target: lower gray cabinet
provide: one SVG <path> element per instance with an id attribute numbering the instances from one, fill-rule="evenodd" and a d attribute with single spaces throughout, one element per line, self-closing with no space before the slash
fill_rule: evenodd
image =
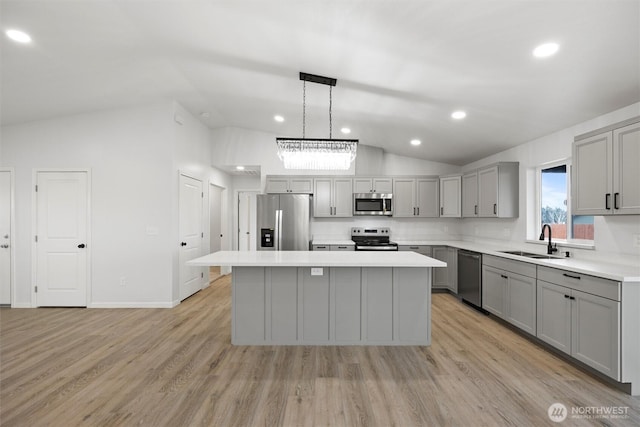
<path id="1" fill-rule="evenodd" d="M 335 320 L 334 333 L 335 341 L 340 342 L 353 342 L 361 340 L 362 325 L 361 298 L 362 291 L 361 268 L 332 268 L 330 273 L 331 275 L 331 281 L 334 285 L 333 298 L 335 310 Z"/>
<path id="2" fill-rule="evenodd" d="M 620 303 L 614 300 L 545 281 L 537 280 L 538 312 L 537 334 L 538 338 L 616 380 L 620 380 L 619 360 L 620 356 L 620 331 L 619 327 Z M 578 277 L 572 272 L 571 277 Z"/>
<path id="3" fill-rule="evenodd" d="M 329 322 L 330 287 L 329 284 L 329 268 L 323 268 L 323 275 L 311 275 L 311 268 L 299 268 L 298 270 L 301 275 L 302 291 L 302 340 L 309 342 L 317 341 L 324 342 L 329 340 L 330 327 Z"/>
<path id="4" fill-rule="evenodd" d="M 449 288 L 449 252 L 447 246 L 433 246 L 432 249 L 432 257 L 448 264 L 447 268 L 434 268 L 432 271 L 432 288 L 436 288 L 445 289 Z"/>
<path id="5" fill-rule="evenodd" d="M 286 268 L 273 268 L 266 270 L 267 280 L 270 285 L 271 299 L 271 320 L 270 325 L 271 339 L 282 342 L 295 342 L 297 338 L 297 313 L 298 289 L 297 290 L 298 273 L 296 269 Z"/>
<path id="6" fill-rule="evenodd" d="M 524 331 L 536 335 L 536 265 L 485 255 L 483 259 L 482 304 L 484 309 L 516 326 Z"/>
<path id="7" fill-rule="evenodd" d="M 366 309 L 365 313 L 366 321 L 366 340 L 370 342 L 388 342 L 393 340 L 393 289 L 392 268 L 384 268 L 368 267 L 362 268 L 363 290 L 363 295 Z"/>
<path id="8" fill-rule="evenodd" d="M 448 285 L 448 289 L 455 294 L 459 293 L 458 292 L 458 279 L 457 277 L 458 273 L 457 268 L 458 248 L 448 247 L 448 257 L 446 270 L 448 271 L 449 282 Z"/>

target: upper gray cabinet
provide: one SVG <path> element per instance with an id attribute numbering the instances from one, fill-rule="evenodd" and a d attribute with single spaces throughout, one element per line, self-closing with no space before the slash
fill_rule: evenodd
<path id="1" fill-rule="evenodd" d="M 462 216 L 461 197 L 462 175 L 456 175 L 454 176 L 444 176 L 440 177 L 440 217 L 451 217 L 458 218 Z"/>
<path id="2" fill-rule="evenodd" d="M 352 217 L 352 179 L 349 177 L 324 177 L 314 179 L 314 196 L 313 203 L 314 207 L 313 212 L 314 217 Z"/>
<path id="3" fill-rule="evenodd" d="M 627 124 L 617 128 L 613 126 L 600 133 L 594 132 L 576 137 L 572 149 L 573 164 L 572 171 L 572 206 L 574 214 L 581 215 L 640 214 L 640 145 L 640 118 L 636 118 L 636 123 Z"/>
<path id="4" fill-rule="evenodd" d="M 302 194 L 313 194 L 313 178 L 308 176 L 268 176 L 266 179 L 266 184 L 265 193 L 279 193 Z"/>
<path id="5" fill-rule="evenodd" d="M 392 178 L 388 177 L 364 177 L 360 178 L 353 178 L 353 193 L 391 193 L 393 188 L 392 182 Z"/>
<path id="6" fill-rule="evenodd" d="M 439 217 L 439 181 L 437 177 L 420 177 L 418 178 L 409 177 L 405 178 L 393 178 L 393 217 Z"/>
<path id="7" fill-rule="evenodd" d="M 462 175 L 462 217 L 506 218 L 517 218 L 519 214 L 519 162 L 502 162 Z"/>

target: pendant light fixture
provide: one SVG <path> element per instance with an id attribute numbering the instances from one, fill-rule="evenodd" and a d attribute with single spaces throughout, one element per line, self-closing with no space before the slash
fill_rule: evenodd
<path id="1" fill-rule="evenodd" d="M 336 85 L 337 79 L 300 72 L 300 78 L 303 82 L 303 117 L 302 138 L 288 138 L 280 137 L 276 139 L 278 157 L 282 160 L 286 169 L 335 170 L 348 170 L 356 156 L 358 140 L 354 139 L 332 139 L 332 87 Z M 312 82 L 329 86 L 329 139 L 306 138 L 306 82 Z"/>

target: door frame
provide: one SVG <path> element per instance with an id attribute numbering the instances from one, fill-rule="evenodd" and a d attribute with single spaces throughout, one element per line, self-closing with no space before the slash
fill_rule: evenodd
<path id="1" fill-rule="evenodd" d="M 31 207 L 31 216 L 32 220 L 31 233 L 31 308 L 37 308 L 37 294 L 35 290 L 37 274 L 37 248 L 35 240 L 37 233 L 37 194 L 35 190 L 37 183 L 38 173 L 44 173 L 51 172 L 56 173 L 63 172 L 73 172 L 86 173 L 87 181 L 87 252 L 86 307 L 90 309 L 92 298 L 92 285 L 91 281 L 92 275 L 92 239 L 91 235 L 92 225 L 92 212 L 91 208 L 92 204 L 92 183 L 91 168 L 37 168 L 32 170 L 32 179 L 31 192 L 32 198 Z"/>
<path id="2" fill-rule="evenodd" d="M 10 177 L 10 192 L 9 196 L 10 200 L 10 232 L 9 243 L 11 251 L 10 252 L 10 306 L 15 308 L 16 304 L 15 275 L 16 270 L 15 259 L 15 185 L 15 171 L 13 167 L 0 167 L 0 172 L 8 172 Z"/>
<path id="3" fill-rule="evenodd" d="M 261 194 L 260 190 L 252 189 L 248 189 L 246 190 L 240 189 L 234 191 L 233 223 L 234 237 L 232 244 L 232 250 L 239 251 L 239 233 L 240 229 L 239 210 L 239 199 L 241 193 L 255 193 L 255 195 Z M 254 240 L 255 242 L 255 236 L 253 236 Z"/>

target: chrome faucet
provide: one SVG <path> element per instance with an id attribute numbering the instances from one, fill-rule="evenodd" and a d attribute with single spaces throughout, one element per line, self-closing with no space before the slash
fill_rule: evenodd
<path id="1" fill-rule="evenodd" d="M 548 224 L 544 224 L 542 228 L 542 231 L 539 239 L 540 241 L 544 241 L 544 232 L 546 227 L 548 230 L 548 237 L 547 254 L 550 255 L 558 251 L 556 244 L 552 245 L 552 235 L 551 226 Z"/>

